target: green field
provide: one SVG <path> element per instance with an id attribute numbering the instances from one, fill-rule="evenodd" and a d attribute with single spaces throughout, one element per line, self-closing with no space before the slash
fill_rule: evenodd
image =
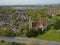
<path id="1" fill-rule="evenodd" d="M 40 35 L 39 34 L 36 38 L 44 40 L 55 41 L 60 42 L 60 34 L 58 34 L 57 30 L 51 29 L 48 31 L 46 31 L 47 33 Z"/>

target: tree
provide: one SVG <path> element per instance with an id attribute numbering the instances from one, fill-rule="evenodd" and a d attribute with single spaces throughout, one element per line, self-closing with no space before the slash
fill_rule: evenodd
<path id="1" fill-rule="evenodd" d="M 4 40 L 1 40 L 2 43 L 4 43 Z"/>
<path id="2" fill-rule="evenodd" d="M 32 29 L 26 31 L 25 34 L 27 37 L 35 37 L 39 35 L 40 34 L 44 34 L 45 32 L 46 31 L 42 31 L 39 27 L 36 31 L 33 27 Z"/>
<path id="3" fill-rule="evenodd" d="M 37 36 L 36 30 L 35 29 L 31 29 L 31 30 L 26 31 L 25 35 L 28 37 L 33 37 Z"/>
<path id="4" fill-rule="evenodd" d="M 9 12 L 9 14 L 13 13 L 13 9 L 12 8 L 2 7 L 4 8 L 0 8 L 0 13 L 4 14 L 8 14 Z"/>
<path id="5" fill-rule="evenodd" d="M 12 37 L 16 36 L 16 33 L 9 29 L 3 30 L 1 28 L 0 32 L 0 36 L 5 36 Z"/>
<path id="6" fill-rule="evenodd" d="M 22 43 L 12 42 L 12 45 L 25 45 L 25 43 Z"/>
<path id="7" fill-rule="evenodd" d="M 56 20 L 56 23 L 54 25 L 55 30 L 56 29 L 60 29 L 60 19 Z"/>
<path id="8" fill-rule="evenodd" d="M 40 9 L 42 10 L 37 10 L 36 13 L 36 15 L 39 15 L 41 17 L 38 19 L 43 20 L 47 17 L 47 14 L 44 9 Z"/>

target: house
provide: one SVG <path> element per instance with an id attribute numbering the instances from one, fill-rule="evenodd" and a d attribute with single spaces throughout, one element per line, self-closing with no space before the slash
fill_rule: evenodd
<path id="1" fill-rule="evenodd" d="M 37 30 L 40 28 L 43 32 L 45 30 L 47 26 L 47 22 L 41 21 L 32 21 L 30 16 L 29 21 L 29 31 L 32 27 L 33 28 Z"/>
<path id="2" fill-rule="evenodd" d="M 14 31 L 19 31 L 19 28 L 16 26 L 10 26 L 10 29 Z"/>
<path id="3" fill-rule="evenodd" d="M 60 9 L 55 9 L 51 8 L 53 9 L 45 9 L 46 13 L 50 16 L 54 16 L 55 15 L 60 14 Z"/>
<path id="4" fill-rule="evenodd" d="M 37 29 L 41 29 L 43 32 L 46 28 L 46 23 L 37 21 L 36 22 L 32 22 L 32 28 L 35 28 L 37 31 Z"/>
<path id="5" fill-rule="evenodd" d="M 13 31 L 19 31 L 18 27 L 16 26 L 12 26 L 8 24 L 4 24 L 0 26 L 0 29 L 6 30 L 7 29 L 11 29 Z"/>
<path id="6" fill-rule="evenodd" d="M 3 24 L 1 26 L 0 24 L 0 29 L 6 30 L 7 28 L 11 29 L 9 28 L 10 26 L 11 25 Z"/>

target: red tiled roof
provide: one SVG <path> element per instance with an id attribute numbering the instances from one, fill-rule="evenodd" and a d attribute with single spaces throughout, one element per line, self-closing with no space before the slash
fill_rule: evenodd
<path id="1" fill-rule="evenodd" d="M 40 25 L 44 25 L 43 22 L 33 22 L 32 25 L 32 27 L 39 27 Z"/>

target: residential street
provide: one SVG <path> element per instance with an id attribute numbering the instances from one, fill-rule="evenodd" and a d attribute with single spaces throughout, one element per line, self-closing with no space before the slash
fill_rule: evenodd
<path id="1" fill-rule="evenodd" d="M 33 38 L 25 38 L 13 37 L 4 37 L 0 36 L 0 40 L 2 40 L 12 42 L 19 42 L 26 43 Z M 48 45 L 60 45 L 60 43 L 58 42 L 46 41 L 45 42 L 47 42 Z M 42 41 L 44 42 L 44 40 L 36 39 L 36 43 L 40 44 Z"/>

